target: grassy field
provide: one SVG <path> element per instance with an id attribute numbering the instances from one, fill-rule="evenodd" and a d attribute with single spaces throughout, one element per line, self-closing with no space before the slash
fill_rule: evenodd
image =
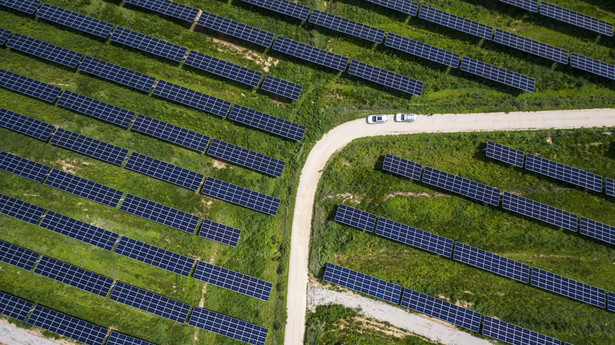
<path id="1" fill-rule="evenodd" d="M 299 102 L 281 102 L 257 90 L 38 19 L 1 8 L 0 21 L 2 27 L 268 113 L 306 125 L 307 130 L 304 142 L 294 143 L 64 67 L 5 48 L 0 49 L 0 67 L 24 75 L 266 154 L 288 162 L 283 177 L 277 180 L 231 164 L 220 164 L 206 156 L 0 88 L 0 106 L 64 128 L 282 199 L 278 216 L 271 217 L 235 206 L 5 130 L 0 128 L 1 149 L 136 195 L 242 229 L 242 239 L 235 249 L 166 227 L 0 171 L 0 192 L 151 244 L 270 281 L 275 285 L 269 302 L 263 302 L 213 286 L 204 287 L 202 283 L 110 253 L 4 216 L 0 217 L 0 239 L 194 305 L 198 305 L 270 328 L 268 344 L 281 344 L 286 314 L 285 306 L 288 245 L 297 174 L 315 140 L 336 124 L 371 113 L 408 109 L 417 112 L 460 112 L 602 107 L 612 107 L 615 103 L 614 86 L 602 79 L 485 42 L 382 9 L 359 0 L 332 2 L 300 1 L 301 3 L 530 75 L 538 80 L 538 92 L 529 95 L 378 46 L 371 46 L 351 38 L 286 19 L 238 1 L 185 0 L 180 2 L 297 40 L 419 79 L 426 83 L 424 97 L 411 97 L 250 45 L 204 30 L 193 30 L 180 22 L 114 1 L 90 0 L 48 0 L 44 1 L 292 81 L 305 87 Z M 59 310 L 160 344 L 236 344 L 233 340 L 165 320 L 0 263 L 0 286 L 3 290 Z M 470 1 L 425 2 L 500 28 L 513 30 L 552 44 L 613 63 L 613 40 L 599 40 L 587 33 L 493 2 L 486 4 Z M 557 2 L 613 22 L 607 6 L 569 0 Z"/>

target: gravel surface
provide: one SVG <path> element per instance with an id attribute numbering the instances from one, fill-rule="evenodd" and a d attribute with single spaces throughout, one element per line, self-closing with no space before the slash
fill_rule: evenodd
<path id="1" fill-rule="evenodd" d="M 0 344 L 3 345 L 60 345 L 60 343 L 52 341 L 38 335 L 32 334 L 25 330 L 26 329 L 19 328 L 9 323 L 5 320 L 0 320 Z"/>

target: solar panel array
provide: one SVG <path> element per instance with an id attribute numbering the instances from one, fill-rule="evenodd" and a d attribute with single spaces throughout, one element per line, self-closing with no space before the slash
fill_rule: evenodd
<path id="1" fill-rule="evenodd" d="M 377 217 L 373 214 L 354 208 L 341 204 L 339 204 L 336 212 L 335 221 L 360 229 L 370 232 L 373 232 Z"/>
<path id="2" fill-rule="evenodd" d="M 285 166 L 285 162 L 229 143 L 223 141 L 218 139 L 213 139 L 213 140 L 207 151 L 208 155 L 227 161 L 270 175 L 276 177 L 280 177 L 282 174 Z"/>
<path id="3" fill-rule="evenodd" d="M 525 163 L 525 169 L 531 171 L 582 187 L 598 192 L 602 192 L 602 176 L 598 175 L 576 168 L 553 161 L 533 155 L 527 153 Z"/>
<path id="4" fill-rule="evenodd" d="M 210 137 L 184 128 L 143 115 L 138 114 L 130 130 L 132 130 L 145 134 L 200 152 L 204 152 L 209 142 Z"/>
<path id="5" fill-rule="evenodd" d="M 287 16 L 299 19 L 303 21 L 307 19 L 309 15 L 311 10 L 309 7 L 291 2 L 286 0 L 241 0 L 244 2 L 263 8 L 274 11 L 278 13 L 283 14 Z"/>
<path id="6" fill-rule="evenodd" d="M 254 297 L 268 302 L 272 286 L 272 283 L 259 279 L 237 272 L 218 266 L 203 261 L 199 261 L 196 267 L 193 277 L 198 280 L 253 297 Z"/>
<path id="7" fill-rule="evenodd" d="M 268 329 L 263 327 L 240 320 L 202 308 L 195 307 L 188 322 L 190 325 L 218 334 L 242 341 L 254 345 L 264 345 L 267 337 Z"/>
<path id="8" fill-rule="evenodd" d="M 500 190 L 496 188 L 451 174 L 438 170 L 434 169 L 430 167 L 426 167 L 422 178 L 422 182 L 471 198 L 477 200 L 482 201 L 495 206 L 499 206 L 500 196 Z"/>
<path id="9" fill-rule="evenodd" d="M 338 71 L 345 71 L 348 64 L 349 58 L 320 49 L 280 36 L 278 36 L 275 41 L 272 48 L 274 50 L 303 60 L 334 69 Z"/>
<path id="10" fill-rule="evenodd" d="M 385 31 L 341 17 L 317 10 L 313 10 L 311 16 L 310 14 L 309 22 L 332 30 L 340 32 L 372 42 L 380 44 L 384 40 Z"/>
<path id="11" fill-rule="evenodd" d="M 615 312 L 615 293 L 612 292 L 608 292 L 608 302 L 607 309 L 612 312 Z"/>
<path id="12" fill-rule="evenodd" d="M 515 345 L 560 345 L 562 341 L 506 322 L 490 317 L 486 316 L 484 317 L 482 334 L 489 337 Z"/>
<path id="13" fill-rule="evenodd" d="M 136 114 L 134 112 L 121 108 L 69 91 L 65 91 L 60 98 L 57 103 L 59 106 L 109 122 L 125 128 L 127 128 Z"/>
<path id="14" fill-rule="evenodd" d="M 514 6 L 536 13 L 538 12 L 538 0 L 498 0 L 501 2 Z"/>
<path id="15" fill-rule="evenodd" d="M 112 232 L 72 218 L 52 211 L 48 211 L 42 221 L 40 226 L 44 228 L 74 239 L 111 251 L 118 237 L 118 235 Z"/>
<path id="16" fill-rule="evenodd" d="M 535 81 L 533 78 L 491 65 L 481 61 L 469 58 L 464 56 L 462 59 L 461 70 L 491 80 L 519 89 L 530 92 L 535 92 Z"/>
<path id="17" fill-rule="evenodd" d="M 58 146 L 95 158 L 118 166 L 122 165 L 129 151 L 127 149 L 116 146 L 60 128 L 59 127 L 49 143 Z"/>
<path id="18" fill-rule="evenodd" d="M 302 90 L 302 86 L 297 84 L 292 83 L 288 81 L 274 77 L 270 75 L 267 75 L 264 80 L 261 86 L 261 90 L 267 91 L 293 100 L 298 100 L 300 96 Z"/>
<path id="19" fill-rule="evenodd" d="M 533 267 L 531 274 L 531 285 L 586 303 L 592 305 L 602 308 L 605 308 L 606 302 L 605 297 L 606 292 L 602 289 L 567 278 L 535 267 Z"/>
<path id="20" fill-rule="evenodd" d="M 486 151 L 487 157 L 520 167 L 522 168 L 524 164 L 524 152 L 520 150 L 514 149 L 488 140 Z"/>
<path id="21" fill-rule="evenodd" d="M 40 6 L 41 2 L 37 0 L 0 0 L 0 6 L 4 6 L 22 12 L 32 15 L 37 9 Z"/>
<path id="22" fill-rule="evenodd" d="M 105 345 L 154 345 L 154 344 L 134 337 L 113 331 L 112 331 L 109 336 Z"/>
<path id="23" fill-rule="evenodd" d="M 540 14 L 557 20 L 563 22 L 608 36 L 613 36 L 613 24 L 596 18 L 573 11 L 565 8 L 554 5 L 544 1 L 541 1 L 539 10 Z"/>
<path id="24" fill-rule="evenodd" d="M 134 152 L 130 156 L 125 166 L 125 168 L 174 184 L 194 191 L 197 190 L 200 184 L 203 179 L 204 175 L 159 160 Z"/>
<path id="25" fill-rule="evenodd" d="M 6 29 L 2 28 L 0 28 L 0 45 L 4 45 L 9 38 L 11 36 L 12 32 Z"/>
<path id="26" fill-rule="evenodd" d="M 419 8 L 419 4 L 413 1 L 407 0 L 365 0 L 367 1 L 390 9 L 412 16 L 416 16 Z"/>
<path id="27" fill-rule="evenodd" d="M 500 275 L 525 283 L 529 283 L 530 273 L 530 266 L 486 251 L 458 242 L 456 242 L 453 258 L 454 260 L 465 263 L 469 265 L 483 269 L 496 274 Z"/>
<path id="28" fill-rule="evenodd" d="M 383 162 L 382 169 L 389 172 L 412 179 L 419 181 L 420 180 L 423 167 L 422 165 L 399 157 L 390 154 L 386 154 Z"/>
<path id="29" fill-rule="evenodd" d="M 388 47 L 413 55 L 448 66 L 455 68 L 458 68 L 460 61 L 460 55 L 444 49 L 439 48 L 399 35 L 392 33 L 388 33 L 384 44 Z"/>
<path id="30" fill-rule="evenodd" d="M 39 254 L 35 252 L 15 245 L 4 241 L 0 240 L 0 261 L 13 265 L 28 271 L 32 269 L 38 259 Z"/>
<path id="31" fill-rule="evenodd" d="M 457 306 L 446 301 L 409 289 L 404 289 L 401 299 L 400 305 L 402 306 L 430 316 L 438 318 L 464 328 L 477 332 L 479 331 L 481 322 L 481 314 L 471 310 Z"/>
<path id="32" fill-rule="evenodd" d="M 66 26 L 76 30 L 88 33 L 103 38 L 107 38 L 115 25 L 96 19 L 52 5 L 46 3 L 37 11 L 36 16 L 58 24 Z"/>
<path id="33" fill-rule="evenodd" d="M 127 194 L 119 209 L 125 212 L 130 213 L 149 220 L 190 233 L 193 233 L 199 221 L 199 217 L 193 215 L 182 211 L 129 194 Z"/>
<path id="34" fill-rule="evenodd" d="M 615 227 L 602 223 L 598 222 L 594 220 L 582 217 L 580 219 L 580 226 L 579 228 L 582 235 L 588 236 L 601 241 L 615 245 Z"/>
<path id="35" fill-rule="evenodd" d="M 235 247 L 237 244 L 241 234 L 241 230 L 219 223 L 207 219 L 203 219 L 200 228 L 198 235 L 204 238 L 210 239 L 215 241 Z"/>
<path id="36" fill-rule="evenodd" d="M 6 42 L 7 47 L 29 54 L 73 68 L 78 66 L 84 55 L 58 46 L 23 35 L 15 33 L 7 43 Z"/>
<path id="37" fill-rule="evenodd" d="M 53 169 L 48 177 L 45 181 L 45 185 L 47 185 L 84 198 L 115 208 L 118 204 L 123 194 L 123 192 L 95 182 L 55 169 Z"/>
<path id="38" fill-rule="evenodd" d="M 0 107 L 0 126 L 13 130 L 22 134 L 30 136 L 43 141 L 47 141 L 54 131 L 55 127 L 42 121 L 16 113 Z"/>
<path id="39" fill-rule="evenodd" d="M 110 40 L 142 51 L 143 51 L 178 62 L 182 61 L 189 49 L 169 42 L 151 37 L 122 27 L 118 27 L 114 30 Z"/>
<path id="40" fill-rule="evenodd" d="M 180 323 L 184 323 L 190 309 L 190 305 L 169 298 L 161 295 L 156 294 L 146 290 L 118 281 L 113 289 L 111 293 L 110 299 L 154 314 Z"/>
<path id="41" fill-rule="evenodd" d="M 37 304 L 27 322 L 33 325 L 67 337 L 90 345 L 99 345 L 103 343 L 107 333 L 107 329 L 82 320 L 42 306 Z"/>
<path id="42" fill-rule="evenodd" d="M 389 87 L 398 90 L 415 95 L 419 96 L 422 94 L 424 83 L 396 73 L 370 65 L 356 60 L 352 60 L 349 67 L 348 72 L 351 75 Z"/>
<path id="43" fill-rule="evenodd" d="M 611 80 L 615 80 L 615 65 L 604 62 L 597 60 L 581 55 L 575 53 L 571 53 L 570 61 L 570 65 L 575 68 L 594 74 L 611 79 Z"/>
<path id="44" fill-rule="evenodd" d="M 106 297 L 113 283 L 113 279 L 86 270 L 49 257 L 43 256 L 33 272 L 63 283 L 103 297 Z"/>
<path id="45" fill-rule="evenodd" d="M 79 66 L 79 70 L 95 75 L 99 77 L 113 81 L 126 86 L 132 87 L 145 92 L 149 92 L 153 86 L 156 80 L 154 77 L 138 72 L 98 59 L 94 58 L 90 56 L 86 56 L 82 63 Z"/>
<path id="46" fill-rule="evenodd" d="M 180 103 L 209 113 L 223 117 L 228 113 L 231 103 L 227 101 L 178 85 L 167 82 L 163 80 L 159 80 L 153 92 L 154 95 Z"/>
<path id="47" fill-rule="evenodd" d="M 10 90 L 24 94 L 44 101 L 52 104 L 60 94 L 62 90 L 58 87 L 38 81 L 0 68 L 0 86 Z"/>
<path id="48" fill-rule="evenodd" d="M 431 22 L 475 36 L 488 40 L 491 40 L 493 35 L 493 27 L 483 24 L 458 16 L 433 8 L 428 6 L 422 5 L 419 12 L 419 18 Z"/>
<path id="49" fill-rule="evenodd" d="M 126 3 L 147 9 L 175 18 L 189 22 L 194 22 L 200 10 L 185 5 L 170 1 L 166 0 L 124 0 Z"/>
<path id="50" fill-rule="evenodd" d="M 494 38 L 494 42 L 525 52 L 541 57 L 563 64 L 568 64 L 568 57 L 569 51 L 550 45 L 505 31 L 497 29 Z"/>
<path id="51" fill-rule="evenodd" d="M 298 124 L 261 112 L 239 105 L 234 105 L 227 119 L 237 122 L 277 135 L 296 141 L 302 141 L 305 131 L 305 126 Z"/>
<path id="52" fill-rule="evenodd" d="M 262 77 L 262 73 L 233 63 L 223 60 L 192 50 L 188 55 L 185 62 L 185 65 L 197 68 L 210 73 L 254 87 L 258 86 Z"/>
<path id="53" fill-rule="evenodd" d="M 576 232 L 577 228 L 577 215 L 539 202 L 512 194 L 508 192 L 505 192 L 502 200 L 502 207 L 507 210 L 521 214 L 531 218 L 537 219 L 562 228 Z"/>
<path id="54" fill-rule="evenodd" d="M 0 169 L 14 174 L 40 183 L 43 181 L 50 170 L 48 166 L 32 161 L 26 159 L 0 150 Z"/>
<path id="55" fill-rule="evenodd" d="M 398 304 L 400 300 L 402 290 L 401 286 L 343 267 L 328 262 L 323 279 L 328 282 L 335 284 L 393 303 Z"/>
<path id="56" fill-rule="evenodd" d="M 605 185 L 605 193 L 610 196 L 615 197 L 615 180 L 610 178 L 606 178 Z"/>
<path id="57" fill-rule="evenodd" d="M 450 258 L 453 250 L 453 240 L 397 222 L 385 218 L 379 217 L 376 227 L 375 233 L 380 236 L 418 248 Z"/>
<path id="58" fill-rule="evenodd" d="M 0 213 L 4 214 L 11 217 L 25 221 L 32 224 L 37 224 L 45 212 L 45 209 L 32 204 L 27 203 L 18 199 L 13 198 L 3 194 L 0 194 Z"/>
<path id="59" fill-rule="evenodd" d="M 115 249 L 115 252 L 141 262 L 161 268 L 184 276 L 189 276 L 192 268 L 194 266 L 195 260 L 155 246 L 126 237 L 122 237 Z"/>
<path id="60" fill-rule="evenodd" d="M 33 303 L 22 299 L 4 292 L 0 291 L 0 314 L 6 315 L 13 318 L 21 321 L 25 321 L 29 313 L 32 309 L 34 305 Z"/>
<path id="61" fill-rule="evenodd" d="M 249 189 L 242 187 L 220 180 L 208 176 L 200 193 L 213 197 L 254 210 L 273 216 L 276 215 L 280 204 L 280 200 L 271 196 L 253 191 Z"/>
<path id="62" fill-rule="evenodd" d="M 197 23 L 197 25 L 241 39 L 267 48 L 271 46 L 274 36 L 272 33 L 249 26 L 208 12 L 203 11 Z"/>

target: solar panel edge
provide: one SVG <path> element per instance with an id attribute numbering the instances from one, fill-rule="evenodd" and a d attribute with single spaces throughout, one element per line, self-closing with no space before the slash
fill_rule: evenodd
<path id="1" fill-rule="evenodd" d="M 598 287 L 575 280 L 537 267 L 531 267 L 531 278 L 530 282 L 532 286 L 581 302 L 601 308 L 606 308 L 606 295 L 607 291 Z M 554 287 L 547 286 L 548 282 L 542 282 L 550 278 L 557 279 L 561 282 L 553 283 Z M 585 290 L 581 293 L 590 294 L 589 298 L 587 301 L 582 294 L 579 298 L 576 290 Z M 601 293 L 597 296 L 590 296 L 595 293 Z M 587 290 L 592 290 L 592 292 L 588 292 Z M 569 291 L 565 291 L 566 287 Z"/>
<path id="2" fill-rule="evenodd" d="M 373 233 L 376 225 L 377 216 L 371 213 L 354 208 L 340 203 L 337 208 L 335 219 L 337 222 L 369 232 Z M 347 218 L 350 217 L 351 219 Z"/>
<path id="3" fill-rule="evenodd" d="M 395 304 L 399 304 L 401 298 L 402 290 L 401 286 L 382 279 L 377 278 L 358 271 L 353 270 L 328 262 L 326 265 L 325 272 L 323 276 L 323 280 L 376 298 Z M 339 275 L 343 273 L 352 274 L 356 283 L 358 279 L 361 285 L 357 286 L 348 282 L 343 282 L 337 279 L 335 275 Z M 369 291 L 369 287 L 365 287 L 367 280 L 370 283 L 374 283 L 381 288 L 374 291 Z M 345 278 L 351 279 L 349 276 Z M 356 277 L 361 277 L 360 279 Z"/>

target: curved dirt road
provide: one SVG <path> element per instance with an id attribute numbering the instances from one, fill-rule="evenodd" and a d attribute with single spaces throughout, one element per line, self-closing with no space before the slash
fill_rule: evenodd
<path id="1" fill-rule="evenodd" d="M 394 123 L 391 115 L 388 123 L 381 125 L 367 125 L 364 119 L 355 120 L 339 125 L 325 134 L 315 145 L 309 154 L 301 173 L 296 199 L 292 227 L 287 300 L 287 322 L 285 332 L 285 345 L 303 345 L 305 322 L 308 275 L 308 260 L 311 226 L 315 195 L 322 170 L 331 156 L 355 139 L 372 136 L 408 134 L 417 133 L 491 131 L 503 131 L 560 128 L 558 129 L 606 126 L 615 126 L 615 109 L 594 109 L 588 110 L 531 112 L 468 114 L 463 115 L 447 114 L 427 117 L 419 115 L 415 123 Z"/>

